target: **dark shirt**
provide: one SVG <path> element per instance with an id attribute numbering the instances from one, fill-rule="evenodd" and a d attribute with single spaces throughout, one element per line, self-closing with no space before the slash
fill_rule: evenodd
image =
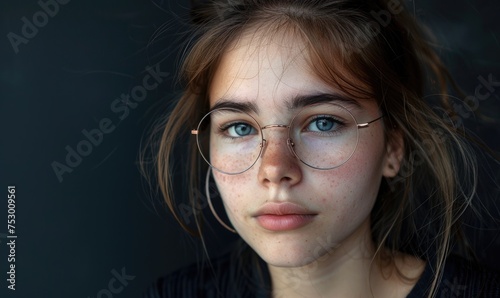
<path id="1" fill-rule="evenodd" d="M 211 265 L 194 264 L 176 271 L 156 281 L 147 291 L 144 296 L 148 298 L 171 297 L 179 298 L 184 297 L 224 298 L 229 297 L 250 297 L 267 298 L 271 297 L 271 283 L 266 264 L 254 253 L 248 250 L 240 249 L 211 260 Z M 447 259 L 441 280 L 438 287 L 436 298 L 482 297 L 487 298 L 500 297 L 500 275 L 495 273 L 472 268 L 463 258 L 451 256 Z M 407 298 L 418 298 L 427 297 L 434 276 L 432 266 L 428 265 Z"/>

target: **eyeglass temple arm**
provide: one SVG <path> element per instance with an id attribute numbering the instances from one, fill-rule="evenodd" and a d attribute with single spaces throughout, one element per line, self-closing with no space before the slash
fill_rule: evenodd
<path id="1" fill-rule="evenodd" d="M 371 121 L 365 123 L 357 124 L 357 127 L 360 128 L 364 128 L 370 126 L 368 125 L 374 122 L 379 120 L 385 116 L 383 115 Z"/>

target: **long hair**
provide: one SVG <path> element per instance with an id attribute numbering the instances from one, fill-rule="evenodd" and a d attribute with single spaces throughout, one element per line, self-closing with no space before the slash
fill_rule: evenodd
<path id="1" fill-rule="evenodd" d="M 187 203 L 195 210 L 199 210 L 200 198 L 191 191 L 186 202 L 174 196 L 173 169 L 182 158 L 172 155 L 176 146 L 184 146 L 185 137 L 209 109 L 209 86 L 223 54 L 243 33 L 259 31 L 267 35 L 291 34 L 306 45 L 305 57 L 314 73 L 329 85 L 353 97 L 376 101 L 384 115 L 385 142 L 395 142 L 395 135 L 403 136 L 404 158 L 398 176 L 383 181 L 371 217 L 372 238 L 377 248 L 376 259 L 393 265 L 396 252 L 404 251 L 431 262 L 435 273 L 429 296 L 434 296 L 445 260 L 452 249 L 467 250 L 468 246 L 460 227 L 460 217 L 475 195 L 477 176 L 476 160 L 460 127 L 455 127 L 455 114 L 451 107 L 448 89 L 456 87 L 448 72 L 432 47 L 432 37 L 413 17 L 399 0 L 366 1 L 362 0 L 227 0 L 208 2 L 193 11 L 192 18 L 196 24 L 186 49 L 180 73 L 184 92 L 164 123 L 155 159 L 158 183 L 167 205 L 181 225 L 192 234 L 201 234 L 201 212 L 194 212 L 196 227 L 185 222 L 179 212 L 179 206 Z M 198 155 L 195 139 L 188 139 L 187 144 L 188 150 L 184 152 L 189 165 L 185 172 L 190 190 L 200 189 L 199 181 L 208 167 Z M 424 100 L 425 92 L 438 93 L 441 97 L 434 107 Z"/>

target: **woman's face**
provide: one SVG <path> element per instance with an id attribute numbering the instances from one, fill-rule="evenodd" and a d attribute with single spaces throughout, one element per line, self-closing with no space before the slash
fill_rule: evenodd
<path id="1" fill-rule="evenodd" d="M 384 139 L 383 121 L 375 121 L 365 128 L 359 129 L 359 141 L 353 156 L 340 167 L 329 170 L 319 170 L 309 167 L 296 158 L 287 146 L 288 131 L 282 128 L 270 128 L 262 131 L 267 142 L 261 156 L 249 170 L 237 175 L 230 175 L 214 170 L 213 174 L 231 223 L 241 237 L 271 266 L 297 267 L 309 264 L 327 255 L 338 259 L 366 248 L 370 249 L 370 213 L 374 204 L 382 177 L 395 175 L 399 166 L 398 158 L 400 154 L 389 148 Z M 295 98 L 320 94 L 343 95 L 340 91 L 327 85 L 314 75 L 303 56 L 305 52 L 303 43 L 291 38 L 267 40 L 245 35 L 225 53 L 215 74 L 210 89 L 210 106 L 227 102 L 236 103 L 253 108 L 249 113 L 263 126 L 271 124 L 288 124 L 300 108 L 294 108 L 292 102 Z M 381 113 L 375 101 L 350 99 L 357 103 L 333 102 L 345 106 L 361 124 L 380 117 Z"/>

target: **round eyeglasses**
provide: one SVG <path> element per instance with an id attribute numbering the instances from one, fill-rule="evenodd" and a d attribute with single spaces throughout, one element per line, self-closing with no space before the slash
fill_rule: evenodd
<path id="1" fill-rule="evenodd" d="M 199 123 L 197 129 L 190 132 L 197 137 L 197 144 L 202 157 L 212 168 L 220 172 L 233 175 L 243 173 L 252 167 L 261 155 L 266 143 L 263 133 L 264 129 L 277 128 L 283 128 L 288 129 L 287 145 L 290 150 L 301 162 L 314 169 L 327 170 L 336 168 L 346 163 L 355 152 L 358 142 L 359 134 L 358 130 L 382 118 L 381 116 L 371 121 L 359 124 L 350 111 L 340 105 L 331 103 L 321 103 L 304 107 L 293 117 L 289 125 L 275 124 L 260 126 L 256 119 L 247 113 L 237 109 L 229 108 L 221 108 L 212 110 L 203 117 Z"/>

